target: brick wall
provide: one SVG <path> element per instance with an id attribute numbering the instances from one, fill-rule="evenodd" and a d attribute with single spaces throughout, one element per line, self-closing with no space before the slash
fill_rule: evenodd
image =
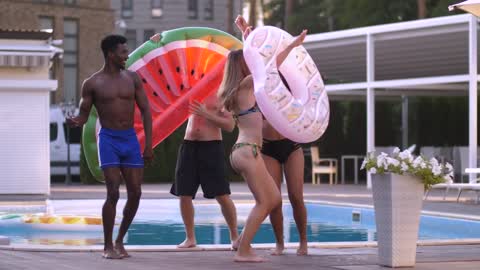
<path id="1" fill-rule="evenodd" d="M 74 19 L 78 20 L 78 70 L 77 103 L 79 99 L 81 83 L 90 75 L 102 67 L 103 61 L 103 57 L 100 48 L 100 41 L 104 36 L 113 32 L 114 28 L 114 12 L 110 7 L 110 0 L 77 0 L 75 6 L 64 5 L 64 0 L 52 0 L 48 3 L 40 3 L 34 0 L 29 1 L 23 0 L 0 0 L 0 28 L 29 29 L 40 29 L 39 16 L 46 16 L 54 18 L 54 39 L 63 39 L 63 22 L 64 18 Z M 52 103 L 56 103 L 63 100 L 63 66 L 61 62 L 57 62 L 55 70 L 55 76 L 59 81 L 59 87 L 57 91 L 52 94 Z"/>

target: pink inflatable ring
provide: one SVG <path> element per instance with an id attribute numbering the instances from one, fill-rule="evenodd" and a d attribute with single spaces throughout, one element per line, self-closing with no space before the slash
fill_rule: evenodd
<path id="1" fill-rule="evenodd" d="M 278 28 L 270 26 L 264 26 L 256 29 L 248 36 L 244 43 L 244 56 L 253 78 L 255 95 L 258 105 L 265 117 L 274 128 L 284 136 L 296 142 L 307 143 L 319 139 L 325 131 L 329 122 L 329 102 L 322 78 L 313 60 L 304 47 L 300 46 L 294 48 L 280 67 L 280 71 L 287 81 L 291 91 L 285 86 L 280 77 L 276 62 L 276 56 L 291 42 L 293 37 L 286 32 Z"/>

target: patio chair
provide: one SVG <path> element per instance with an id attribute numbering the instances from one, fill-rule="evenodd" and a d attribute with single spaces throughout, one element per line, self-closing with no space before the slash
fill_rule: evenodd
<path id="1" fill-rule="evenodd" d="M 452 184 L 455 186 L 459 189 L 457 197 L 457 202 L 459 202 L 459 200 L 463 191 L 474 191 L 476 194 L 476 204 L 478 204 L 480 197 L 480 179 L 476 179 L 475 182 L 477 183 L 456 184 Z"/>
<path id="2" fill-rule="evenodd" d="M 331 185 L 335 182 L 336 185 L 338 182 L 338 168 L 337 163 L 338 165 L 337 159 L 331 158 L 325 158 L 321 159 L 319 156 L 319 151 L 317 146 L 310 146 L 311 153 L 312 167 L 312 184 L 319 184 L 320 180 L 317 181 L 317 175 L 325 174 L 329 174 L 329 184 Z M 335 178 L 332 177 L 335 176 Z"/>
<path id="3" fill-rule="evenodd" d="M 446 196 L 447 196 L 449 191 L 452 190 L 456 190 L 457 192 L 457 197 L 456 201 L 459 202 L 459 200 L 463 191 L 472 191 L 476 192 L 476 203 L 477 205 L 480 199 L 480 178 L 475 180 L 476 183 L 455 183 L 452 181 L 446 182 L 448 183 L 443 183 L 434 185 L 428 190 L 426 192 L 424 196 L 424 200 L 427 200 L 429 193 L 432 189 L 445 189 L 444 193 L 443 200 L 446 200 Z"/>
<path id="4" fill-rule="evenodd" d="M 432 189 L 444 189 L 443 200 L 446 200 L 446 198 L 450 189 L 452 189 L 457 190 L 458 194 L 460 194 L 461 186 L 458 184 L 453 183 L 453 181 L 450 181 L 446 183 L 442 183 L 431 186 L 425 193 L 424 198 L 424 200 L 427 200 L 429 194 Z"/>

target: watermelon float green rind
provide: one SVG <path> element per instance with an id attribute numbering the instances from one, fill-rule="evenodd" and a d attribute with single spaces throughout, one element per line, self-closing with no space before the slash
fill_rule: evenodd
<path id="1" fill-rule="evenodd" d="M 203 40 L 217 44 L 229 50 L 234 50 L 241 49 L 243 45 L 238 39 L 231 35 L 222 31 L 216 29 L 203 27 L 186 27 L 162 32 L 160 42 L 147 41 L 129 55 L 126 65 L 129 67 L 148 53 L 171 42 L 193 39 Z"/>
<path id="2" fill-rule="evenodd" d="M 242 43 L 232 35 L 216 29 L 203 27 L 186 27 L 162 32 L 160 42 L 147 41 L 130 54 L 126 64 L 127 68 L 133 65 L 146 65 L 147 63 L 143 62 L 142 58 L 149 53 L 170 43 L 179 41 L 196 40 L 200 40 L 215 44 L 229 51 L 240 49 L 242 48 Z M 96 110 L 92 108 L 89 118 L 83 130 L 82 143 L 87 163 L 90 170 L 95 179 L 103 182 L 104 178 L 101 168 L 99 166 L 96 128 L 98 116 Z M 198 87 L 208 87 L 208 81 L 199 81 Z M 137 134 L 142 145 L 144 138 L 143 131 L 142 134 Z M 187 116 L 183 121 L 175 124 L 176 129 L 188 119 Z M 192 93 L 187 96 L 194 97 L 198 100 L 204 100 Z M 161 142 L 153 140 L 153 148 Z M 170 130 L 173 125 L 169 123 Z M 186 94 L 182 102 L 185 102 Z M 217 67 L 216 71 L 218 74 L 219 70 Z M 176 110 L 172 106 L 172 110 Z M 154 124 L 156 122 L 154 118 Z M 156 126 L 154 125 L 154 131 Z M 162 128 L 161 126 L 156 128 Z"/>
<path id="3" fill-rule="evenodd" d="M 104 178 L 103 172 L 99 166 L 98 153 L 97 146 L 96 141 L 97 143 L 96 132 L 96 124 L 98 117 L 98 115 L 95 107 L 93 105 L 87 122 L 83 127 L 82 140 L 82 144 L 84 155 L 85 155 L 88 167 L 95 179 L 102 181 Z"/>

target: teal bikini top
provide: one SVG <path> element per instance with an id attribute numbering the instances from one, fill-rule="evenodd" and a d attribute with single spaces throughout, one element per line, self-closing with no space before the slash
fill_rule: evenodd
<path id="1" fill-rule="evenodd" d="M 261 112 L 257 104 L 255 103 L 251 108 L 244 110 L 240 111 L 238 114 L 234 114 L 233 116 L 235 120 L 238 120 L 238 117 L 250 114 L 250 113 Z"/>

